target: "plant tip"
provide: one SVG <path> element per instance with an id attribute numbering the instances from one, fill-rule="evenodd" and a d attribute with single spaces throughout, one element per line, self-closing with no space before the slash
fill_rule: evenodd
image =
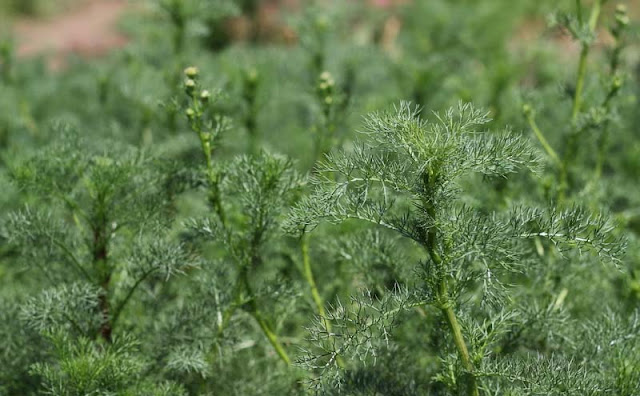
<path id="1" fill-rule="evenodd" d="M 194 79 L 198 77 L 199 72 L 198 68 L 194 66 L 189 66 L 191 67 L 187 67 L 184 71 L 185 76 L 189 78 L 190 79 Z"/>

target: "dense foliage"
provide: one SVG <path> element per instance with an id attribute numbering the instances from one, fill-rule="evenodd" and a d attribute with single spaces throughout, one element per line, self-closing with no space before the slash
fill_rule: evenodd
<path id="1" fill-rule="evenodd" d="M 640 139 L 638 103 L 640 92 L 640 31 L 626 7 L 602 0 L 567 2 L 432 0 L 378 8 L 366 2 L 320 1 L 282 9 L 278 21 L 259 0 L 153 0 L 121 23 L 132 40 L 126 48 L 99 60 L 69 59 L 63 70 L 49 71 L 44 59 L 18 60 L 10 38 L 0 44 L 0 395 L 640 395 Z"/>

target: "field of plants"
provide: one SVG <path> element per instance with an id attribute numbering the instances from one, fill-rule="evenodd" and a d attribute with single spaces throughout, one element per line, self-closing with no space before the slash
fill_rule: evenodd
<path id="1" fill-rule="evenodd" d="M 70 55 L 53 71 L 47 57 L 19 57 L 19 38 L 2 30 L 0 49 L 0 395 L 371 395 L 379 396 L 444 395 L 640 395 L 640 5 L 634 1 L 464 0 L 345 1 L 341 0 L 138 0 L 118 24 L 129 43 L 96 60 Z M 6 1 L 0 9 L 12 15 L 48 15 L 66 10 L 73 1 Z"/>

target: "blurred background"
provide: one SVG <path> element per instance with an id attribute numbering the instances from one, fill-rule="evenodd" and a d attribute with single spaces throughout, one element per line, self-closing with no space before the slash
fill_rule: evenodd
<path id="1" fill-rule="evenodd" d="M 61 62 L 60 57 L 73 53 L 88 56 L 100 55 L 111 49 L 124 46 L 130 38 L 124 32 L 121 24 L 123 17 L 133 18 L 151 14 L 163 1 L 140 0 L 0 0 L 0 36 L 12 35 L 18 44 L 16 51 L 19 57 L 27 57 L 45 53 L 54 59 L 52 64 L 57 65 Z M 413 0 L 346 0 L 341 2 L 302 0 L 201 0 L 197 1 L 183 0 L 184 4 L 206 3 L 211 10 L 210 17 L 223 20 L 224 32 L 218 32 L 237 42 L 252 40 L 294 44 L 298 38 L 297 31 L 291 23 L 291 14 L 302 13 L 306 8 L 320 4 L 336 8 L 348 8 L 359 4 L 378 12 L 377 18 L 389 18 L 380 22 L 382 38 L 389 46 L 402 28 L 402 21 L 397 18 L 398 9 L 411 4 Z M 526 0 L 522 1 L 486 0 L 478 2 L 511 10 L 502 14 L 502 19 L 517 16 L 517 20 L 500 20 L 498 24 L 513 24 L 513 29 L 507 32 L 513 42 L 520 41 L 522 45 L 537 38 L 547 30 L 546 15 L 555 10 L 573 6 L 571 1 Z M 609 2 L 610 9 L 620 3 L 628 5 L 630 17 L 635 20 L 640 12 L 640 1 Z M 435 11 L 434 16 L 443 9 L 443 1 L 418 0 L 418 4 L 426 9 Z M 572 44 L 568 36 L 555 34 L 555 40 L 549 43 L 571 48 Z M 452 27 L 457 24 L 456 18 L 465 16 L 452 14 L 448 22 Z M 468 2 L 470 10 L 479 7 Z M 424 20 L 425 25 L 429 23 L 428 15 Z M 464 4 L 466 2 L 454 1 L 452 3 Z M 372 18 L 373 14 L 360 16 Z M 354 30 L 358 26 L 354 21 Z M 488 26 L 488 30 L 497 28 Z"/>

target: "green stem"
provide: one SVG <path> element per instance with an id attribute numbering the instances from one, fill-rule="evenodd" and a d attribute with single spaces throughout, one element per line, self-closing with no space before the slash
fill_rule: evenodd
<path id="1" fill-rule="evenodd" d="M 88 282 L 93 283 L 93 279 L 81 264 L 75 256 L 65 244 L 57 240 L 54 240 L 53 243 L 61 249 L 69 258 L 74 267 Z"/>
<path id="2" fill-rule="evenodd" d="M 536 137 L 539 141 L 547 153 L 553 160 L 559 166 L 562 162 L 557 154 L 554 149 L 553 149 L 536 123 L 533 111 L 527 111 L 526 116 L 527 120 Z"/>
<path id="3" fill-rule="evenodd" d="M 601 135 L 598 140 L 598 152 L 595 169 L 594 171 L 593 182 L 597 182 L 601 177 L 605 161 L 609 143 L 609 122 L 605 121 Z"/>
<path id="4" fill-rule="evenodd" d="M 611 100 L 616 96 L 622 84 L 622 82 L 617 75 L 620 55 L 623 47 L 622 41 L 619 37 L 617 38 L 610 65 L 611 69 L 610 73 L 613 79 L 609 92 L 603 103 L 602 107 L 605 109 L 605 113 L 609 113 Z M 602 132 L 598 140 L 598 155 L 597 157 L 593 180 L 595 182 L 599 180 L 601 176 L 605 161 L 609 143 L 609 121 L 605 119 Z"/>
<path id="5" fill-rule="evenodd" d="M 582 104 L 582 95 L 586 73 L 587 60 L 590 48 L 590 43 L 583 40 L 578 67 L 578 72 L 571 116 L 572 123 L 575 123 Z M 588 25 L 590 33 L 593 34 L 595 31 L 600 13 L 603 0 L 596 0 L 593 4 L 590 15 Z"/>
<path id="6" fill-rule="evenodd" d="M 147 271 L 139 278 L 129 290 L 125 297 L 118 305 L 114 310 L 112 315 L 111 324 L 112 328 L 114 328 L 122 311 L 129 301 L 135 291 L 139 286 L 153 271 Z"/>
<path id="7" fill-rule="evenodd" d="M 579 24 L 582 24 L 582 11 L 581 0 L 577 0 L 575 1 L 576 5 L 576 11 L 577 19 Z"/>
<path id="8" fill-rule="evenodd" d="M 316 306 L 318 314 L 323 321 L 327 332 L 332 334 L 332 328 L 331 323 L 327 318 L 323 300 L 319 292 L 314 278 L 310 261 L 309 248 L 309 234 L 304 233 L 302 236 L 300 241 L 301 245 L 301 250 L 303 261 L 303 272 L 306 280 L 310 288 L 312 297 Z M 344 361 L 341 356 L 337 355 L 336 358 L 337 367 L 344 368 L 345 366 Z"/>
<path id="9" fill-rule="evenodd" d="M 223 226 L 226 224 L 226 219 L 220 196 L 220 190 L 219 186 L 220 182 L 220 176 L 213 167 L 211 150 L 212 150 L 207 134 L 200 131 L 198 126 L 198 133 L 200 140 L 203 153 L 205 157 L 205 161 L 210 188 L 209 200 L 214 210 L 218 216 Z"/>
<path id="10" fill-rule="evenodd" d="M 330 323 L 326 318 L 326 313 L 324 307 L 324 303 L 319 293 L 313 274 L 310 261 L 309 250 L 309 236 L 305 233 L 300 239 L 303 262 L 303 270 L 305 278 L 310 288 L 311 294 L 318 313 L 325 323 L 327 331 L 331 332 L 331 327 Z"/>
<path id="11" fill-rule="evenodd" d="M 283 347 L 280 343 L 276 334 L 272 330 L 262 315 L 259 309 L 248 279 L 248 275 L 247 266 L 245 266 L 241 269 L 240 278 L 246 291 L 251 299 L 249 303 L 250 313 L 258 323 L 261 329 L 282 361 L 289 365 L 291 364 L 291 361 Z"/>
<path id="12" fill-rule="evenodd" d="M 461 329 L 454 311 L 449 301 L 447 282 L 447 280 L 443 279 L 440 284 L 440 289 L 439 294 L 441 299 L 446 299 L 441 309 L 446 319 L 452 333 L 453 339 L 464 368 L 467 372 L 468 378 L 468 392 L 470 396 L 478 396 L 479 394 L 477 380 L 474 374 L 474 370 L 467 347 L 462 334 Z"/>
<path id="13" fill-rule="evenodd" d="M 277 336 L 271 329 L 268 324 L 257 309 L 252 312 L 252 315 L 256 320 L 265 335 L 282 361 L 289 365 L 291 364 L 291 361 L 283 347 L 280 343 Z"/>
<path id="14" fill-rule="evenodd" d="M 438 251 L 436 242 L 438 237 L 435 225 L 436 217 L 436 211 L 433 205 L 429 201 L 425 199 L 423 203 L 428 215 L 431 219 L 433 223 L 426 231 L 426 242 L 425 247 L 436 268 L 436 273 L 440 280 L 437 295 L 440 307 L 449 325 L 455 345 L 464 368 L 467 372 L 467 386 L 469 396 L 479 396 L 479 392 L 477 380 L 474 373 L 474 368 L 459 324 L 451 303 L 448 287 L 448 276 L 445 269 L 445 263 Z M 427 184 L 431 187 L 436 179 L 434 171 L 423 176 Z"/>
<path id="15" fill-rule="evenodd" d="M 580 57 L 578 69 L 578 73 L 572 109 L 571 118 L 572 123 L 575 123 L 581 106 L 581 101 L 582 93 L 584 85 L 584 81 L 586 73 L 586 62 L 589 50 L 589 46 L 587 44 L 583 44 L 580 54 Z"/>
<path id="16" fill-rule="evenodd" d="M 235 311 L 240 304 L 242 300 L 242 287 L 241 276 L 239 275 L 234 286 L 234 296 L 233 303 L 227 308 L 223 314 L 222 320 L 220 324 L 217 332 L 218 336 L 222 336 L 224 330 L 228 324 Z"/>

